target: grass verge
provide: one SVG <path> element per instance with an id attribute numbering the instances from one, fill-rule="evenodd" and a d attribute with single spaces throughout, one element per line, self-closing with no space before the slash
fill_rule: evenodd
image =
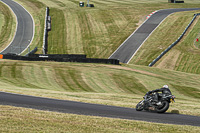
<path id="1" fill-rule="evenodd" d="M 4 24 L 4 17 L 2 13 L 0 13 L 0 32 L 1 30 L 1 29 Z"/>
<path id="2" fill-rule="evenodd" d="M 1 22 L 0 38 L 0 52 L 5 49 L 12 40 L 14 36 L 16 28 L 16 19 L 14 15 L 7 5 L 3 4 L 5 3 L 0 2 L 0 13 L 2 14 L 1 16 L 2 18 L 0 24 Z"/>
<path id="3" fill-rule="evenodd" d="M 145 133 L 156 132 L 154 133 L 161 132 L 166 132 L 185 133 L 183 132 L 192 133 L 200 131 L 200 127 L 187 126 L 181 125 L 160 124 L 156 123 L 144 122 L 130 120 L 126 120 L 106 118 L 90 116 L 85 116 L 69 114 L 59 113 L 44 111 L 40 111 L 32 109 L 28 109 L 8 106 L 0 105 L 1 110 L 0 111 L 1 114 L 0 119 L 0 125 L 1 127 L 0 132 L 56 132 L 77 132 L 75 133 L 84 132 L 132 132 Z"/>

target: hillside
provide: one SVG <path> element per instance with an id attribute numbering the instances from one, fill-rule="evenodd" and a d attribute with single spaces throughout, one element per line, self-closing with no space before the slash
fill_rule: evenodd
<path id="1" fill-rule="evenodd" d="M 199 115 L 199 104 L 198 100 L 200 97 L 199 80 L 200 76 L 198 75 L 166 70 L 162 70 L 157 68 L 152 68 L 132 65 L 126 66 L 118 66 L 98 64 L 87 64 L 67 63 L 45 62 L 27 62 L 3 60 L 0 64 L 0 91 L 4 91 L 32 95 L 79 101 L 105 104 L 129 107 L 135 107 L 136 103 L 140 101 L 145 93 L 149 90 L 159 88 L 166 83 L 170 86 L 173 93 L 177 98 L 178 103 L 170 109 L 176 108 L 180 110 L 181 113 Z M 191 110 L 192 105 L 195 105 L 196 110 Z M 185 102 L 186 99 L 189 102 Z"/>
<path id="2" fill-rule="evenodd" d="M 145 3 L 145 0 L 139 2 L 134 0 L 132 1 L 92 1 L 91 3 L 95 4 L 95 8 L 80 8 L 78 4 L 79 1 L 50 0 L 46 1 L 32 0 L 27 1 L 23 0 L 18 1 L 30 11 L 34 17 L 36 25 L 36 32 L 34 40 L 31 46 L 32 50 L 36 45 L 39 49 L 37 53 L 41 53 L 42 49 L 42 41 L 45 6 L 50 6 L 50 14 L 52 18 L 52 29 L 49 33 L 48 44 L 49 54 L 85 54 L 89 57 L 98 58 L 108 58 L 127 37 L 145 20 L 146 16 L 153 11 L 166 8 L 177 8 L 198 7 L 200 4 L 197 0 L 193 1 L 185 1 L 185 4 L 170 4 L 161 0 Z M 166 48 L 177 39 L 191 20 L 194 13 L 198 13 L 198 11 L 182 12 L 170 15 L 153 33 L 138 52 L 129 64 L 145 65 L 146 66 L 152 61 Z M 199 32 L 199 16 L 192 27 L 181 42 L 160 61 L 154 66 L 161 68 L 169 69 L 200 74 L 199 64 L 200 56 L 198 53 L 199 50 L 193 44 L 195 38 Z M 30 4 L 34 6 L 29 7 Z"/>
<path id="3" fill-rule="evenodd" d="M 184 12 L 176 13 L 171 15 L 158 27 L 144 44 L 133 59 L 132 58 L 131 64 L 144 65 L 148 66 L 147 65 L 151 62 L 168 47 L 179 37 L 190 22 L 192 19 L 195 13 L 199 13 L 200 11 L 193 11 L 191 12 Z M 200 50 L 194 44 L 194 42 L 196 38 L 200 31 L 199 24 L 200 26 L 199 15 L 197 18 L 186 34 L 181 41 L 158 62 L 155 65 L 155 67 L 169 69 L 186 72 L 199 74 L 200 72 L 200 53 L 199 55 Z M 148 48 L 151 47 L 151 49 Z"/>
<path id="4" fill-rule="evenodd" d="M 192 29 L 186 34 L 183 41 L 179 44 L 171 51 L 159 62 L 153 67 L 147 67 L 148 63 L 162 51 L 166 47 L 176 40 L 177 38 L 196 12 L 186 12 L 173 14 L 163 22 L 144 44 L 133 59 L 129 65 L 123 64 L 117 66 L 101 64 L 70 63 L 50 62 L 34 62 L 22 61 L 0 60 L 0 91 L 37 96 L 68 100 L 135 108 L 135 106 L 142 98 L 147 91 L 159 88 L 165 84 L 169 85 L 173 93 L 176 97 L 176 103 L 170 105 L 169 112 L 176 110 L 183 114 L 200 116 L 200 105 L 199 101 L 200 95 L 199 49 L 194 48 L 192 43 L 198 32 L 199 34 L 199 17 L 195 22 Z M 88 57 L 101 58 L 108 58 L 111 54 L 145 19 L 147 15 L 156 10 L 167 8 L 186 8 L 199 7 L 200 0 L 185 0 L 185 4 L 170 4 L 162 0 L 142 0 L 138 1 L 134 0 L 95 0 L 90 2 L 95 5 L 95 8 L 80 8 L 77 0 L 15 0 L 21 4 L 33 15 L 35 22 L 35 36 L 30 48 L 39 47 L 38 53 L 42 53 L 42 48 L 45 8 L 49 5 L 52 18 L 52 29 L 49 33 L 49 53 L 54 54 L 87 54 Z M 5 105 L 1 105 L 0 116 L 0 132 L 63 132 L 67 131 L 72 132 L 199 132 L 199 127 L 162 124 L 144 122 L 85 116 L 66 114 L 15 107 Z M 10 10 L 0 3 L 1 8 L 0 11 L 0 33 L 5 32 L 5 21 L 12 23 L 14 28 L 7 33 L 7 37 L 2 39 L 9 40 L 14 33 L 15 23 L 14 16 L 11 15 Z M 5 8 L 11 19 L 5 19 L 5 15 L 1 10 Z M 0 41 L 0 46 L 2 49 L 4 43 Z M 149 47 L 154 47 L 150 51 Z"/>
<path id="5" fill-rule="evenodd" d="M 47 1 L 39 0 L 16 0 L 20 3 L 32 14 L 36 22 L 36 36 L 32 45 L 32 48 L 37 45 L 40 49 L 41 54 L 42 41 L 44 18 L 45 10 L 46 6 L 50 6 L 50 13 L 52 20 L 52 29 L 49 33 L 48 44 L 49 42 L 49 54 L 57 53 L 58 54 L 85 54 L 89 57 L 100 58 L 108 58 L 127 37 L 145 20 L 147 15 L 156 10 L 168 8 L 173 8 L 198 7 L 199 2 L 195 0 L 195 2 L 190 2 L 188 1 L 184 4 L 170 4 L 162 0 L 158 0 L 150 2 L 148 0 L 138 1 L 134 0 L 120 1 L 111 0 L 107 1 L 103 1 L 99 0 L 91 1 L 95 6 L 94 8 L 79 7 L 79 1 L 75 0 L 74 1 L 66 0 L 45 0 Z M 31 7 L 28 5 L 32 5 Z"/>

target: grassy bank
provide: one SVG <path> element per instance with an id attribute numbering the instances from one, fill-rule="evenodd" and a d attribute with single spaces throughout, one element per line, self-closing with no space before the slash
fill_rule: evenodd
<path id="1" fill-rule="evenodd" d="M 52 132 L 68 132 L 72 133 L 93 132 L 97 133 L 104 132 L 131 132 L 144 133 L 148 133 L 155 132 L 153 133 L 162 132 L 186 133 L 191 133 L 198 132 L 200 129 L 200 127 L 187 126 L 179 125 L 161 124 L 145 122 L 135 121 L 116 119 L 97 117 L 89 116 L 85 116 L 69 114 L 58 113 L 45 111 L 39 111 L 37 110 L 20 108 L 7 106 L 2 106 L 1 104 L 0 109 L 1 107 L 0 114 L 1 112 L 0 121 L 0 132 L 47 132 L 51 133 Z"/>
<path id="2" fill-rule="evenodd" d="M 27 0 L 29 1 L 21 0 L 16 0 L 21 3 L 35 16 L 34 18 L 38 19 L 37 15 L 34 15 L 35 13 L 40 15 L 46 13 L 42 10 L 35 9 L 31 11 L 30 7 L 28 5 L 37 3 L 43 4 L 42 9 L 47 6 L 51 7 L 50 8 L 50 14 L 52 17 L 52 31 L 49 32 L 49 53 L 55 53 L 59 54 L 63 53 L 74 54 L 87 54 L 88 57 L 108 58 L 127 37 L 144 21 L 147 15 L 153 11 L 166 8 L 177 8 L 194 7 L 198 7 L 199 2 L 196 0 L 192 2 L 190 1 L 186 1 L 185 4 L 172 4 L 158 0 L 150 2 L 146 0 L 140 1 L 133 0 L 121 1 L 113 1 L 115 0 L 103 1 L 98 0 L 96 1 L 92 1 L 96 8 L 79 8 L 79 0 L 48 0 L 44 1 L 40 0 Z M 37 35 L 41 35 L 44 31 L 39 29 Z M 41 45 L 41 41 L 37 41 L 32 44 Z M 40 22 L 44 22 L 44 18 L 39 18 Z"/>
<path id="3" fill-rule="evenodd" d="M 14 15 L 11 11 L 6 5 L 1 2 L 0 3 L 0 15 L 1 13 L 0 18 L 0 52 L 7 47 L 7 46 L 12 40 L 14 36 L 16 28 L 16 19 Z"/>
<path id="4" fill-rule="evenodd" d="M 190 12 L 186 12 L 176 13 L 168 17 L 153 33 L 149 38 L 143 45 L 134 58 L 132 59 L 131 64 L 146 65 L 146 66 L 151 62 L 159 55 L 176 40 L 180 36 L 192 19 L 194 14 L 200 12 L 198 11 L 194 11 Z M 158 62 L 155 65 L 155 67 L 169 69 L 187 72 L 200 74 L 200 67 L 199 63 L 200 59 L 199 50 L 194 46 L 194 42 L 198 33 L 200 32 L 200 27 L 199 29 L 200 24 L 199 17 L 197 17 L 193 24 L 188 31 L 181 41 L 171 50 Z M 151 47 L 151 49 L 148 48 Z"/>
<path id="5" fill-rule="evenodd" d="M 45 7 L 48 6 L 50 7 L 50 14 L 52 17 L 52 30 L 49 34 L 49 53 L 59 53 L 82 54 L 86 54 L 90 57 L 106 58 L 110 56 L 113 51 L 142 23 L 147 15 L 153 11 L 166 8 L 179 8 L 198 7 L 200 2 L 196 0 L 190 1 L 185 1 L 185 4 L 172 4 L 165 2 L 161 0 L 155 0 L 150 2 L 146 0 L 140 1 L 133 0 L 121 1 L 94 1 L 93 4 L 95 4 L 95 8 L 80 8 L 78 5 L 79 1 L 61 0 L 49 0 L 45 1 L 35 0 L 15 0 L 24 6 L 33 16 L 35 21 L 36 29 L 35 36 L 33 42 L 31 46 L 32 50 L 37 45 L 39 49 L 38 53 L 41 53 L 42 49 L 42 42 L 44 25 L 44 21 Z M 178 37 L 188 23 L 192 16 L 194 12 L 190 12 L 188 13 L 178 13 L 166 20 L 164 24 L 156 31 L 154 33 L 156 34 L 151 36 L 145 44 L 145 47 L 148 47 L 154 44 L 154 47 L 152 51 L 147 51 L 142 48 L 141 52 L 136 55 L 132 62 L 133 64 L 146 65 L 150 63 L 160 52 Z M 175 70 L 181 70 L 184 68 L 176 67 Z M 184 55 L 183 59 L 189 57 L 188 55 Z M 175 66 L 173 63 L 171 67 Z M 192 70 L 196 72 L 195 68 Z M 1 31 L 7 31 L 6 29 Z M 182 62 L 184 65 L 184 59 Z M 198 66 L 198 64 L 194 64 L 194 65 Z M 162 34 L 158 33 L 162 32 Z"/>
<path id="6" fill-rule="evenodd" d="M 0 91 L 60 99 L 102 104 L 134 108 L 137 103 L 141 100 L 143 96 L 147 91 L 159 88 L 165 84 L 169 85 L 173 93 L 177 98 L 175 104 L 171 104 L 169 111 L 178 109 L 181 114 L 195 115 L 200 116 L 200 105 L 199 100 L 200 96 L 199 79 L 199 74 L 185 73 L 188 72 L 198 73 L 198 62 L 198 51 L 191 50 L 191 53 L 195 53 L 195 56 L 185 52 L 188 47 L 193 38 L 189 35 L 186 47 L 181 46 L 167 56 L 171 64 L 163 66 L 167 63 L 160 62 L 156 64 L 157 68 L 151 68 L 144 66 L 159 53 L 179 36 L 192 17 L 194 12 L 188 12 L 186 13 L 178 13 L 170 16 L 152 35 L 143 46 L 149 47 L 155 45 L 153 52 L 143 47 L 131 64 L 138 64 L 136 65 L 124 65 L 118 66 L 99 64 L 62 63 L 54 62 L 35 62 L 0 60 Z M 31 46 L 33 48 L 36 46 L 40 47 L 38 53 L 42 52 L 42 39 L 43 35 L 45 10 L 46 6 L 50 6 L 50 14 L 52 17 L 52 29 L 49 33 L 49 53 L 60 54 L 86 54 L 90 57 L 107 58 L 145 19 L 148 14 L 155 10 L 166 8 L 175 8 L 198 7 L 200 3 L 199 0 L 185 0 L 185 4 L 170 4 L 161 0 L 153 0 L 155 1 L 143 0 L 139 1 L 133 0 L 127 0 L 123 1 L 115 0 L 108 0 L 102 1 L 98 0 L 92 1 L 96 8 L 81 8 L 78 6 L 79 0 L 15 0 L 26 8 L 32 15 L 35 21 L 35 36 Z M 10 107 L 1 105 L 0 115 L 0 120 L 1 132 L 56 132 L 54 131 L 63 132 L 67 131 L 72 132 L 198 132 L 198 127 L 158 124 L 143 122 L 113 119 L 94 117 L 65 114 L 21 108 Z M 198 29 L 199 24 L 196 20 L 196 25 L 192 25 Z M 167 70 L 162 68 L 172 69 Z M 197 31 L 193 33 L 195 35 Z M 149 54 L 153 57 L 148 56 Z"/>
<path id="7" fill-rule="evenodd" d="M 0 15 L 0 32 L 1 30 L 1 29 L 4 24 L 4 17 L 2 13 Z"/>
<path id="8" fill-rule="evenodd" d="M 49 53 L 59 53 L 82 54 L 87 54 L 88 57 L 107 58 L 114 52 L 117 48 L 145 19 L 148 14 L 155 10 L 166 8 L 186 7 L 186 5 L 179 5 L 169 4 L 165 2 L 158 1 L 154 1 L 149 3 L 145 3 L 146 1 L 109 1 L 94 1 L 95 8 L 82 8 L 78 7 L 78 1 L 74 1 L 53 0 L 43 3 L 50 7 L 59 9 L 59 11 L 52 11 L 50 14 L 53 16 L 51 21 L 58 20 L 60 24 L 53 24 L 53 28 L 54 26 L 56 30 L 52 30 L 50 34 L 50 41 L 49 46 L 50 48 Z M 188 6 L 194 7 L 194 5 L 188 3 L 187 7 Z M 53 38 L 57 38 L 58 41 L 51 41 Z M 59 16 L 64 14 L 65 18 Z M 61 15 L 54 15 L 59 13 Z"/>
<path id="9" fill-rule="evenodd" d="M 199 80 L 200 76 L 199 75 L 183 73 L 174 71 L 161 70 L 156 68 L 143 67 L 139 66 L 119 66 L 95 64 L 79 64 L 47 62 L 27 62 L 10 61 L 1 61 L 0 68 L 0 90 L 5 91 L 23 94 L 54 98 L 72 100 L 86 102 L 121 106 L 134 108 L 136 104 L 140 101 L 145 93 L 149 90 L 160 88 L 162 85 L 167 84 L 170 86 L 173 93 L 177 98 L 177 103 L 172 105 L 169 111 L 177 109 L 181 112 L 179 113 L 196 115 L 200 116 L 199 112 L 200 106 L 198 100 L 200 97 Z"/>

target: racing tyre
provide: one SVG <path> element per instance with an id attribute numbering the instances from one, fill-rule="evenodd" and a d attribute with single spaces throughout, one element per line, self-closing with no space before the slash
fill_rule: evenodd
<path id="1" fill-rule="evenodd" d="M 144 101 L 140 101 L 136 106 L 136 111 L 142 111 L 144 108 Z"/>
<path id="2" fill-rule="evenodd" d="M 163 113 L 167 111 L 169 107 L 169 102 L 167 101 L 162 101 L 162 105 L 158 106 L 157 111 L 157 113 Z"/>

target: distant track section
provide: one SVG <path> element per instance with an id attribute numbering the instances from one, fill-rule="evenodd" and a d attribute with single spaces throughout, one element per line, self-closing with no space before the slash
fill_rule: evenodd
<path id="1" fill-rule="evenodd" d="M 160 10 L 151 15 L 145 22 L 128 37 L 118 48 L 109 58 L 110 59 L 116 59 L 120 60 L 120 62 L 128 64 L 133 57 L 142 45 L 147 39 L 151 34 L 159 25 L 167 16 L 173 13 L 178 12 L 185 11 L 200 10 L 200 8 L 182 8 L 178 9 L 168 9 Z"/>
<path id="2" fill-rule="evenodd" d="M 34 22 L 32 17 L 21 5 L 17 3 L 12 0 L 0 0 L 1 1 L 7 5 L 9 6 L 16 16 L 17 20 L 17 26 L 15 35 L 13 40 L 9 45 L 9 46 L 2 51 L 1 54 L 5 54 L 10 53 L 19 54 L 21 53 L 28 48 L 29 45 L 32 41 L 34 34 Z"/>
<path id="3" fill-rule="evenodd" d="M 195 116 L 183 115 L 166 113 L 162 114 L 148 112 L 142 111 L 136 111 L 136 110 L 132 108 L 128 108 L 113 106 L 111 106 L 96 104 L 85 103 L 72 101 L 54 99 L 38 97 L 23 95 L 14 94 L 2 92 L 0 92 L 0 104 L 5 105 L 10 105 L 20 107 L 32 108 L 42 110 L 46 110 L 59 112 L 76 114 L 83 115 L 97 116 L 115 118 L 134 120 L 138 120 L 151 122 L 162 123 L 174 124 L 185 125 L 200 126 L 200 117 Z"/>

